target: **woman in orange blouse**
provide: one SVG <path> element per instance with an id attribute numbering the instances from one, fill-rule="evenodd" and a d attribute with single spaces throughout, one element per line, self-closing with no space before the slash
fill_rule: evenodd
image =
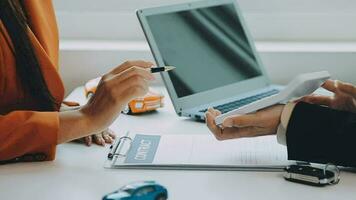
<path id="1" fill-rule="evenodd" d="M 153 63 L 142 61 L 133 61 L 124 63 L 109 73 L 104 75 L 95 95 L 88 104 L 78 110 L 59 112 L 60 106 L 63 100 L 64 88 L 58 73 L 58 32 L 52 2 L 48 0 L 0 0 L 0 7 L 0 163 L 20 161 L 30 161 L 53 160 L 55 156 L 55 145 L 81 138 L 86 137 L 104 130 L 110 125 L 127 103 L 132 99 L 145 94 L 148 90 L 147 81 L 155 79 L 145 68 L 151 67 Z"/>

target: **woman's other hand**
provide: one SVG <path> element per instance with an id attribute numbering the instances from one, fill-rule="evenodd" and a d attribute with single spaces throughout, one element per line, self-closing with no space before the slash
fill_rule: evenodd
<path id="1" fill-rule="evenodd" d="M 79 140 L 88 146 L 91 146 L 93 143 L 99 145 L 103 146 L 106 144 L 112 144 L 116 137 L 115 133 L 109 128 L 97 134 L 90 135 L 80 139 Z"/>
<path id="2" fill-rule="evenodd" d="M 207 125 L 210 130 L 218 140 L 225 140 L 238 138 L 249 137 L 253 137 L 267 135 L 275 134 L 277 131 L 284 105 L 277 105 L 262 110 L 255 113 L 238 116 L 233 116 L 226 118 L 223 122 L 222 126 L 220 127 L 215 124 L 215 118 L 221 114 L 218 110 L 215 110 L 211 108 L 207 111 L 206 116 L 206 121 Z"/>
<path id="3" fill-rule="evenodd" d="M 103 146 L 106 144 L 110 144 L 114 141 L 116 136 L 115 135 L 113 131 L 108 128 L 108 129 L 105 130 L 99 133 L 90 135 L 76 140 L 74 140 L 74 142 L 83 143 L 90 147 L 92 143 Z M 60 110 L 60 112 L 64 112 L 68 111 L 79 110 L 81 107 L 79 103 L 75 102 L 70 102 L 66 101 L 62 103 Z"/>
<path id="4" fill-rule="evenodd" d="M 322 96 L 312 95 L 306 96 L 300 99 L 299 101 L 303 101 L 308 103 L 322 105 L 327 106 L 331 108 L 339 110 L 352 112 L 356 113 L 356 88 L 354 85 L 335 80 L 328 80 L 321 86 L 325 89 L 334 93 L 334 96 Z"/>

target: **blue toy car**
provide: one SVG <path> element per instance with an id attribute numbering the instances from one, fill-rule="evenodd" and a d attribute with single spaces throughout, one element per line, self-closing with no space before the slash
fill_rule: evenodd
<path id="1" fill-rule="evenodd" d="M 160 185 L 154 181 L 142 181 L 144 182 L 139 182 L 130 184 L 125 186 L 114 192 L 104 196 L 102 200 L 166 200 L 168 197 L 168 192 L 166 188 Z"/>

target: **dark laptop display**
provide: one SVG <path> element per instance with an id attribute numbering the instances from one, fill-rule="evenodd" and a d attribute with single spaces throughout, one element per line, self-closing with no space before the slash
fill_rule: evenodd
<path id="1" fill-rule="evenodd" d="M 187 96 L 232 84 L 241 81 L 253 78 L 261 75 L 262 73 L 244 31 L 233 4 L 222 5 L 202 8 L 185 11 L 154 15 L 147 16 L 147 22 L 151 28 L 152 34 L 166 65 L 176 66 L 176 71 L 168 72 L 177 94 L 178 98 Z"/>

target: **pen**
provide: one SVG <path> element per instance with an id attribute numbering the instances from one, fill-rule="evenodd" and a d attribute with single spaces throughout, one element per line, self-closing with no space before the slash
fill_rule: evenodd
<path id="1" fill-rule="evenodd" d="M 170 71 L 176 68 L 177 67 L 171 66 L 165 66 L 163 67 L 151 67 L 150 69 L 151 73 L 166 72 Z"/>
<path id="2" fill-rule="evenodd" d="M 84 86 L 87 99 L 91 99 L 89 98 L 95 93 L 97 85 L 98 85 L 101 79 L 101 77 L 97 77 L 99 78 L 93 79 L 91 80 L 86 83 L 85 86 Z M 152 66 L 152 67 L 148 69 L 146 70 L 150 70 L 151 73 L 167 72 L 172 70 L 176 68 L 177 67 L 171 66 L 166 66 L 162 67 Z"/>

